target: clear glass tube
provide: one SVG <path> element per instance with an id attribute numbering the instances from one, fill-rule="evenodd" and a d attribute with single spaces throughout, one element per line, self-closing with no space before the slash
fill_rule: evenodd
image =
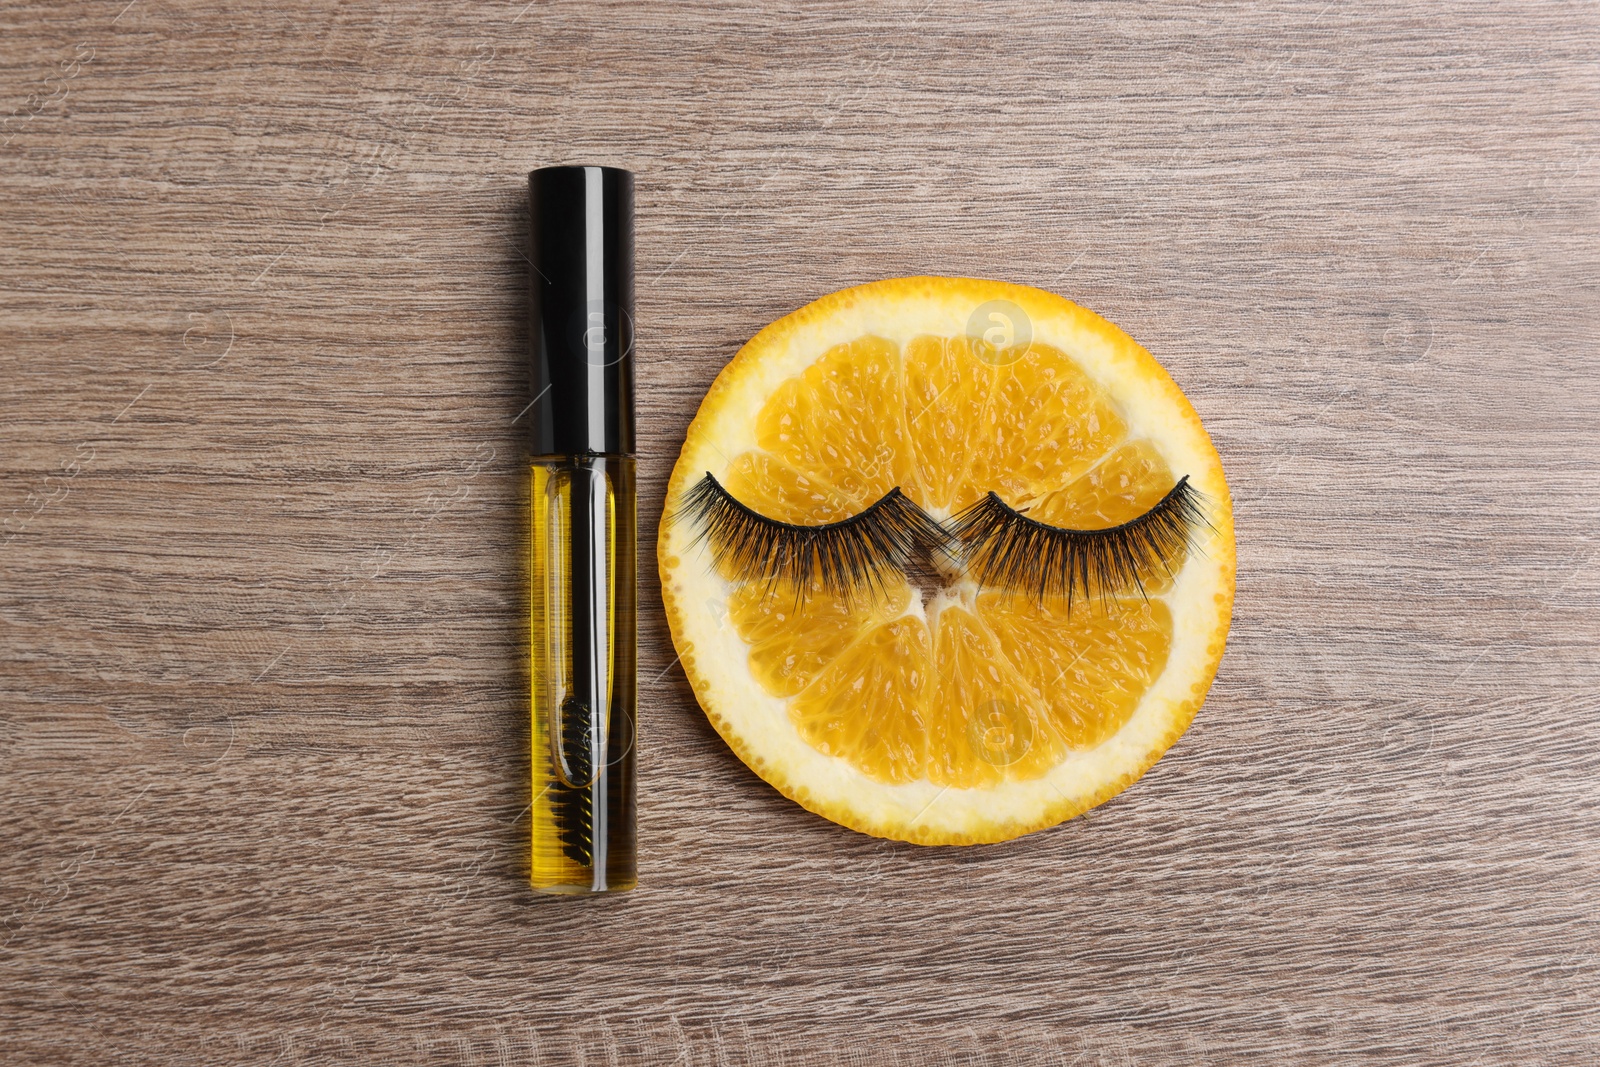
<path id="1" fill-rule="evenodd" d="M 634 460 L 629 457 L 588 455 L 534 460 L 531 469 L 530 665 L 532 728 L 531 885 L 541 892 L 579 894 L 626 890 L 636 885 L 635 791 L 636 737 L 636 534 Z"/>

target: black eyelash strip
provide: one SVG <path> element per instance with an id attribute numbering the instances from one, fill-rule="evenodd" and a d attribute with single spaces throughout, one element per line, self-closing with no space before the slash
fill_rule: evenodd
<path id="1" fill-rule="evenodd" d="M 857 592 L 882 589 L 886 571 L 904 572 L 921 553 L 955 554 L 949 533 L 902 494 L 897 486 L 857 515 L 833 523 L 807 526 L 769 519 L 737 500 L 708 472 L 684 497 L 681 513 L 697 522 L 701 542 L 708 543 L 718 567 L 728 565 L 744 579 L 791 583 L 802 599 L 815 582 L 823 590 L 849 601 Z"/>
<path id="2" fill-rule="evenodd" d="M 1171 573 L 1167 561 L 1178 549 L 1192 547 L 1195 533 L 1201 525 L 1209 526 L 1203 506 L 1203 496 L 1184 475 L 1152 509 L 1121 525 L 1102 529 L 1078 530 L 1046 525 L 1010 508 L 993 491 L 954 517 L 951 528 L 964 545 L 965 560 L 982 585 L 1025 592 L 1040 600 L 1050 596 L 1064 596 L 1069 608 L 1077 594 L 1090 600 L 1091 590 L 1104 605 L 1112 594 L 1134 589 L 1144 594 L 1144 575 L 1154 573 L 1158 567 Z"/>

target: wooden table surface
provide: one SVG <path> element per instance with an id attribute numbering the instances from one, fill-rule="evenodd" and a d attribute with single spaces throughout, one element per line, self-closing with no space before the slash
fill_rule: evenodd
<path id="1" fill-rule="evenodd" d="M 0 1057 L 5 1063 L 806 1064 L 1580 1063 L 1600 1061 L 1600 443 L 1600 121 L 1600 9 L 1588 4 L 966 4 L 377 3 L 24 2 L 0 12 L 0 699 Z M 1059 291 L 1117 321 L 1164 361 L 1208 423 L 1237 495 L 1238 614 L 1214 690 L 1191 731 L 1140 784 L 1086 818 L 1001 846 L 934 850 L 864 838 L 805 813 L 746 771 L 708 727 L 672 657 L 652 561 L 662 490 L 688 421 L 715 373 L 756 329 L 821 293 L 914 272 L 999 277 Z M 525 171 L 567 161 L 636 170 L 642 535 L 640 889 L 614 900 L 543 900 L 524 888 L 527 732 L 519 676 L 517 549 L 525 394 Z"/>

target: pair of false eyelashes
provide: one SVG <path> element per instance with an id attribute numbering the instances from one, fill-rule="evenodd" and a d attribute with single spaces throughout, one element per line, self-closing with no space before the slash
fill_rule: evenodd
<path id="1" fill-rule="evenodd" d="M 735 498 L 708 472 L 684 497 L 682 514 L 696 524 L 698 539 L 709 546 L 717 566 L 742 580 L 791 585 L 801 597 L 814 588 L 847 600 L 861 593 L 883 589 L 891 573 L 905 574 L 920 561 L 940 557 L 968 569 L 983 586 L 1025 593 L 1039 600 L 1063 596 L 1069 607 L 1080 594 L 1088 602 L 1093 592 L 1103 604 L 1113 595 L 1136 590 L 1144 596 L 1144 582 L 1159 570 L 1171 575 L 1171 560 L 1192 546 L 1199 527 L 1208 524 L 1201 495 L 1185 476 L 1150 510 L 1122 524 L 1104 529 L 1079 530 L 1048 525 L 1008 506 L 993 491 L 944 523 L 932 518 L 895 488 L 855 516 L 827 524 L 801 525 L 770 519 Z"/>

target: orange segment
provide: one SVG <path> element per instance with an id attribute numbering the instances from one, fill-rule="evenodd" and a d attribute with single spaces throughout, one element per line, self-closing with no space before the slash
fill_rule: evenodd
<path id="1" fill-rule="evenodd" d="M 758 445 L 807 476 L 823 478 L 865 507 L 899 484 L 909 494 L 914 482 L 914 468 L 902 425 L 903 399 L 897 345 L 881 338 L 869 336 L 830 349 L 800 375 L 778 387 L 756 417 Z"/>
<path id="2" fill-rule="evenodd" d="M 920 619 L 905 617 L 878 627 L 838 657 L 812 685 L 790 703 L 789 714 L 805 740 L 823 753 L 841 757 L 869 777 L 879 782 L 900 783 L 921 778 L 927 754 L 926 699 L 929 680 L 929 633 Z"/>
<path id="3" fill-rule="evenodd" d="M 985 425 L 995 368 L 976 358 L 966 337 L 946 338 L 922 335 L 908 342 L 903 355 L 907 432 L 917 465 L 920 494 L 914 498 L 920 506 L 948 514 L 963 508 L 983 494 L 967 476 L 972 462 L 969 449 L 951 447 L 951 442 L 966 440 Z"/>
<path id="4" fill-rule="evenodd" d="M 1059 491 L 1044 494 L 1028 514 L 1030 518 L 1056 526 L 1077 529 L 1101 529 L 1119 525 L 1146 513 L 1166 496 L 1177 480 L 1171 469 L 1149 441 L 1141 440 L 1122 445 L 1090 470 Z M 1181 570 L 1187 550 L 1180 546 L 1164 564 L 1141 576 L 1145 595 L 1165 594 L 1172 586 L 1172 576 Z"/>
<path id="5" fill-rule="evenodd" d="M 865 631 L 903 613 L 909 601 L 910 589 L 902 582 L 890 586 L 883 597 L 858 598 L 847 605 L 842 599 L 814 587 L 805 598 L 796 597 L 794 588 L 750 582 L 735 589 L 728 602 L 728 617 L 749 649 L 750 669 L 765 691 L 775 696 L 790 697 L 800 692 Z"/>
<path id="6" fill-rule="evenodd" d="M 1050 723 L 1063 740 L 1074 749 L 1093 748 L 1122 728 L 1150 685 L 1165 667 L 1172 639 L 1172 619 L 1166 604 L 1159 600 L 1125 599 L 1113 603 L 1108 610 L 1087 610 L 1080 599 L 1070 610 L 1060 598 L 1038 603 L 1025 596 L 988 592 L 979 595 L 977 609 L 1007 660 L 1018 669 L 1047 710 Z"/>
<path id="7" fill-rule="evenodd" d="M 1030 517 L 1053 525 L 1077 529 L 1100 529 L 1118 525 L 1140 516 L 1156 505 L 1172 488 L 1176 479 L 1171 469 L 1149 441 L 1140 440 L 1121 445 L 1094 467 L 1061 489 L 1043 494 L 1029 513 Z"/>
<path id="8" fill-rule="evenodd" d="M 1126 425 L 1104 394 L 1069 357 L 1054 347 L 1035 341 L 1023 357 L 1000 367 L 988 418 L 969 440 L 974 447 L 967 492 L 972 499 L 994 490 L 1012 507 L 1024 507 L 1040 494 L 1067 484 L 1125 437 Z"/>
<path id="9" fill-rule="evenodd" d="M 734 498 L 769 518 L 802 525 L 817 525 L 841 520 L 859 512 L 864 507 L 824 479 L 812 474 L 803 473 L 765 452 L 754 450 L 742 453 L 733 460 L 723 484 Z"/>
<path id="10" fill-rule="evenodd" d="M 979 626 L 977 618 L 963 608 L 954 605 L 939 613 L 936 652 L 937 687 L 930 707 L 927 779 L 935 784 L 963 788 L 981 788 L 1008 779 L 1034 779 L 1059 762 L 1062 751 L 1050 727 L 1044 721 L 1038 701 L 1007 664 L 997 641 Z"/>

